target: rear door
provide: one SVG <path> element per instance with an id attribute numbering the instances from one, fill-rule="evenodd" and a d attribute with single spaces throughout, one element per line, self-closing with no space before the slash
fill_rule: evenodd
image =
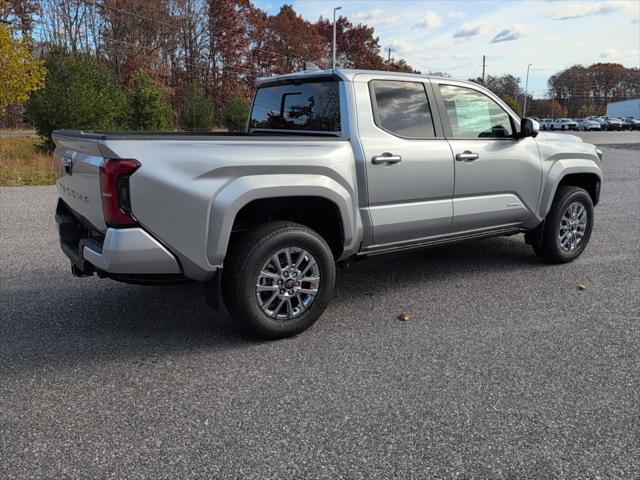
<path id="1" fill-rule="evenodd" d="M 365 158 L 369 216 L 372 226 L 372 244 L 379 245 L 413 241 L 446 233 L 450 226 L 453 212 L 452 204 L 453 184 L 453 159 L 450 147 L 444 137 L 433 103 L 433 95 L 429 81 L 410 77 L 394 79 L 382 79 L 373 75 L 358 75 L 354 84 L 358 101 L 358 130 Z"/>
<path id="2" fill-rule="evenodd" d="M 531 218 L 538 202 L 542 178 L 542 167 L 537 144 L 533 138 L 517 138 L 515 120 L 497 101 L 480 88 L 465 84 L 439 80 L 434 86 L 442 115 L 445 133 L 451 146 L 455 160 L 455 187 L 453 197 L 454 217 L 450 233 L 459 233 L 474 230 L 519 225 Z"/>

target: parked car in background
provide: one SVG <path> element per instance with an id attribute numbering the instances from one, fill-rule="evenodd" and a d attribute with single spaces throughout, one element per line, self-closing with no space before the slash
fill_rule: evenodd
<path id="1" fill-rule="evenodd" d="M 540 128 L 543 130 L 551 130 L 551 124 L 552 124 L 554 120 L 549 118 L 544 118 L 539 121 L 540 125 Z"/>
<path id="2" fill-rule="evenodd" d="M 590 117 L 586 117 L 585 120 L 590 120 L 598 122 L 603 130 L 606 129 L 606 123 L 603 119 L 602 117 L 594 116 L 588 116 Z"/>
<path id="3" fill-rule="evenodd" d="M 606 117 L 601 117 L 604 122 L 604 127 L 608 130 L 622 130 L 623 126 L 623 122 L 619 119 L 618 118 L 610 117 L 604 116 Z"/>
<path id="4" fill-rule="evenodd" d="M 585 131 L 598 131 L 602 130 L 602 126 L 600 122 L 594 119 L 585 118 L 580 122 L 579 123 L 579 129 Z"/>
<path id="5" fill-rule="evenodd" d="M 554 120 L 551 124 L 551 130 L 560 130 L 564 131 L 567 130 L 571 130 L 578 131 L 578 123 L 568 118 L 560 118 Z"/>
<path id="6" fill-rule="evenodd" d="M 640 130 L 640 120 L 632 118 L 633 117 L 629 117 L 622 119 L 623 122 L 622 129 L 627 130 Z"/>

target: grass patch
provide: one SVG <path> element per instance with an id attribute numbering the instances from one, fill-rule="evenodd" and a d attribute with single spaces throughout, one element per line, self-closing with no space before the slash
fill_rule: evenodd
<path id="1" fill-rule="evenodd" d="M 52 154 L 46 151 L 40 138 L 36 136 L 24 136 L 19 137 L 0 137 L 0 186 L 48 185 L 55 184 L 55 175 Z"/>

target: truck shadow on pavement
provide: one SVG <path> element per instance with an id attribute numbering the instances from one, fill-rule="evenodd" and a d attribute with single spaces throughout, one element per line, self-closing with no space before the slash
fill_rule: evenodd
<path id="1" fill-rule="evenodd" d="M 11 280 L 0 338 L 0 375 L 24 374 L 30 371 L 57 365 L 78 365 L 94 361 L 137 359 L 174 353 L 250 348 L 262 342 L 247 337 L 223 309 L 217 313 L 206 304 L 202 287 L 197 284 L 157 287 L 126 285 L 109 280 L 72 278 L 68 272 L 57 270 L 49 272 L 29 272 L 28 278 Z M 429 287 L 429 283 L 452 277 L 462 279 L 480 274 L 490 282 L 492 277 L 520 271 L 525 276 L 533 270 L 547 268 L 519 238 L 512 239 L 499 238 L 472 243 L 373 257 L 366 261 L 353 263 L 352 267 L 338 271 L 337 290 L 333 302 L 349 310 L 349 303 L 365 299 L 373 290 L 378 294 L 417 284 Z M 313 341 L 312 329 L 303 341 Z"/>

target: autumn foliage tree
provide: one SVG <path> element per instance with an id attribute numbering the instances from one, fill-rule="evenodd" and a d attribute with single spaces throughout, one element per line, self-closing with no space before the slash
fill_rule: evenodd
<path id="1" fill-rule="evenodd" d="M 640 96 L 640 68 L 627 68 L 620 64 L 612 63 L 597 63 L 589 66 L 575 65 L 553 75 L 548 81 L 550 95 L 565 107 L 569 116 L 577 116 L 582 113 L 597 111 L 603 113 L 606 109 L 606 104 L 610 102 Z"/>
<path id="2" fill-rule="evenodd" d="M 267 55 L 271 55 L 273 65 L 272 73 L 285 73 L 303 69 L 306 62 L 314 62 L 326 58 L 328 46 L 325 40 L 318 32 L 315 26 L 296 13 L 291 5 L 284 5 L 276 15 L 269 18 L 267 24 L 267 41 L 265 46 Z"/>
<path id="3" fill-rule="evenodd" d="M 30 94 L 42 86 L 45 73 L 42 62 L 32 56 L 26 36 L 21 40 L 14 39 L 9 27 L 4 24 L 0 24 L 0 114 L 3 114 L 9 105 L 17 103 L 22 103 L 28 100 Z"/>

